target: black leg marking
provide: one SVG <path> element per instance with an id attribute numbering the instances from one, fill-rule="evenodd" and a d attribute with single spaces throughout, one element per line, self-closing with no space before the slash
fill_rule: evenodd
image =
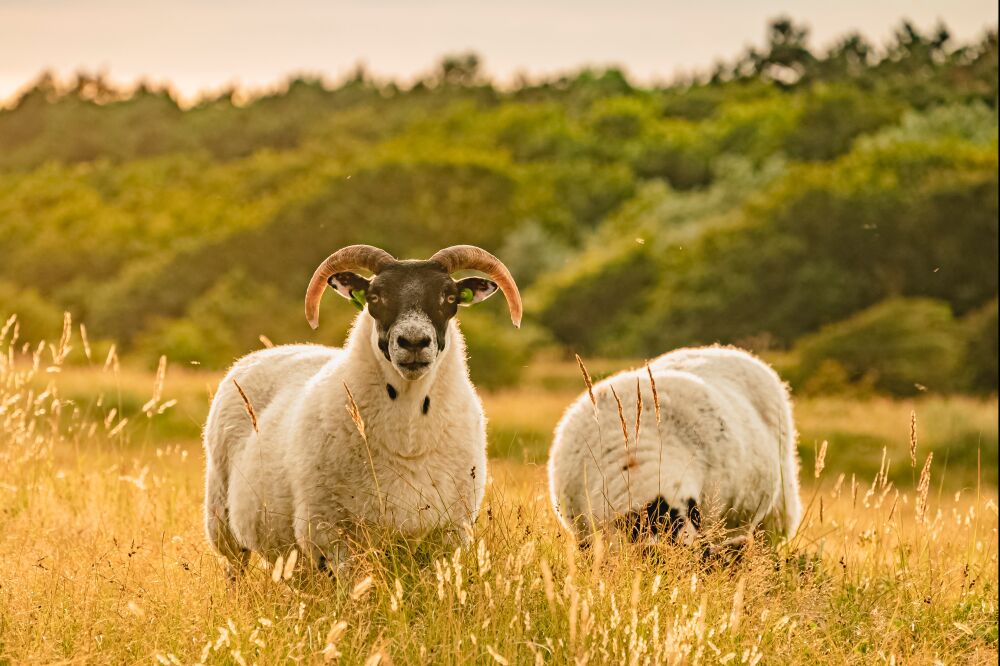
<path id="1" fill-rule="evenodd" d="M 670 509 L 669 530 L 670 536 L 672 540 L 676 540 L 685 522 L 675 507 Z"/>
<path id="2" fill-rule="evenodd" d="M 636 511 L 630 511 L 626 514 L 618 518 L 617 523 L 620 530 L 624 531 L 629 541 L 637 542 L 642 532 L 642 516 Z"/>
<path id="3" fill-rule="evenodd" d="M 391 384 L 387 384 L 386 387 L 387 393 L 391 400 L 395 400 L 397 397 L 397 392 L 395 388 Z"/>
<path id="4" fill-rule="evenodd" d="M 327 558 L 322 554 L 318 559 L 316 565 L 318 571 L 325 574 L 329 577 L 332 578 L 336 577 L 336 571 L 331 567 Z"/>
<path id="5" fill-rule="evenodd" d="M 700 510 L 696 502 L 693 498 L 690 498 L 687 503 L 688 509 L 688 519 L 695 530 L 700 530 L 701 524 L 701 515 Z"/>
<path id="6" fill-rule="evenodd" d="M 655 535 L 662 530 L 664 523 L 671 518 L 675 510 L 670 508 L 665 499 L 661 495 L 645 506 L 648 523 L 648 528 L 651 534 Z"/>

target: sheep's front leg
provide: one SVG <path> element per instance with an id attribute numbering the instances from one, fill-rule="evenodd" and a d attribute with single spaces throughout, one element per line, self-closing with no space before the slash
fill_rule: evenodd
<path id="1" fill-rule="evenodd" d="M 348 544 L 349 536 L 343 527 L 337 527 L 335 522 L 314 512 L 310 513 L 304 505 L 295 514 L 295 537 L 299 548 L 306 560 L 316 570 L 334 574 L 346 563 L 349 557 L 349 549 Z"/>

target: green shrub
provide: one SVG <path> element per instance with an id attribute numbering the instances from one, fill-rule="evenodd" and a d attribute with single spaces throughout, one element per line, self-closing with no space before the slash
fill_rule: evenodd
<path id="1" fill-rule="evenodd" d="M 202 321 L 186 319 L 164 319 L 152 325 L 136 339 L 136 352 L 150 367 L 154 367 L 159 357 L 164 354 L 172 363 L 186 365 L 196 365 L 218 369 L 226 367 L 238 354 L 238 348 L 231 334 L 214 321 Z"/>
<path id="2" fill-rule="evenodd" d="M 683 190 L 705 186 L 711 183 L 713 177 L 712 160 L 716 152 L 716 146 L 701 133 L 696 125 L 687 121 L 679 120 L 671 120 L 662 123 L 655 132 L 651 132 L 636 150 L 636 154 L 632 161 L 636 172 L 642 178 L 664 178 L 674 189 Z"/>
<path id="3" fill-rule="evenodd" d="M 897 395 L 913 395 L 925 390 L 944 392 L 960 387 L 959 369 L 964 355 L 964 332 L 955 320 L 947 303 L 926 299 L 890 299 L 865 310 L 845 320 L 825 327 L 818 332 L 801 339 L 796 348 L 800 364 L 796 383 L 806 387 L 812 380 L 817 387 L 822 385 L 821 379 L 831 377 L 831 362 L 837 363 L 843 372 L 841 378 L 851 383 L 869 383 L 875 390 Z"/>
<path id="4" fill-rule="evenodd" d="M 997 141 L 998 134 L 996 109 L 992 109 L 981 102 L 967 104 L 952 104 L 933 108 L 927 111 L 921 112 L 910 110 L 904 113 L 899 124 L 882 130 L 870 136 L 862 138 L 860 142 L 863 147 L 884 146 L 901 143 L 926 142 L 955 139 L 982 146 L 989 146 Z"/>
<path id="5" fill-rule="evenodd" d="M 503 387 L 517 383 L 521 377 L 525 367 L 531 359 L 535 345 L 535 338 L 529 330 L 520 330 L 512 327 L 504 304 L 491 304 L 491 306 L 481 305 L 460 311 L 458 317 L 462 333 L 465 337 L 470 375 L 475 385 L 486 389 Z M 502 294 L 497 294 L 492 300 L 503 300 Z M 495 311 L 485 311 L 485 307 L 492 307 Z"/>
<path id="6" fill-rule="evenodd" d="M 323 327 L 315 334 L 309 333 L 299 303 L 288 300 L 274 287 L 248 277 L 244 271 L 236 269 L 225 274 L 208 290 L 193 301 L 183 317 L 157 319 L 135 342 L 137 353 L 153 365 L 161 354 L 178 363 L 194 363 L 217 369 L 225 368 L 237 358 L 262 346 L 261 335 L 276 344 L 312 339 L 338 345 L 342 343 L 342 333 L 355 310 L 337 297 L 327 297 L 340 308 L 329 307 L 324 310 Z"/>
<path id="7" fill-rule="evenodd" d="M 998 301 L 995 297 L 991 302 L 966 316 L 962 323 L 967 339 L 965 366 L 968 372 L 968 388 L 976 392 L 995 393 L 998 387 Z"/>
<path id="8" fill-rule="evenodd" d="M 63 324 L 63 312 L 54 306 L 33 289 L 23 288 L 8 282 L 0 281 L 0 328 L 12 315 L 16 315 L 19 328 L 19 340 L 35 343 L 44 340 L 58 340 Z M 7 342 L 11 337 L 9 332 Z"/>
<path id="9" fill-rule="evenodd" d="M 841 86 L 821 86 L 806 94 L 801 114 L 794 128 L 785 139 L 785 149 L 790 157 L 805 160 L 830 160 L 848 151 L 855 138 L 893 122 L 899 117 L 900 109 L 897 105 L 853 87 Z"/>
<path id="10" fill-rule="evenodd" d="M 572 262 L 562 271 L 540 280 L 530 294 L 540 321 L 558 341 L 581 353 L 598 351 L 619 357 L 624 352 L 617 343 L 616 328 L 638 308 L 643 294 L 657 279 L 658 270 L 648 247 L 628 238 L 609 247 L 598 247 Z"/>

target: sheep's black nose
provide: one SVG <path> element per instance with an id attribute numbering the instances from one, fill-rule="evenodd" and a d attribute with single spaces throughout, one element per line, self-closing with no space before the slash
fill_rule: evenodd
<path id="1" fill-rule="evenodd" d="M 431 340 L 429 336 L 424 336 L 416 338 L 407 338 L 400 334 L 397 338 L 397 343 L 400 348 L 413 352 L 419 351 L 429 347 Z"/>

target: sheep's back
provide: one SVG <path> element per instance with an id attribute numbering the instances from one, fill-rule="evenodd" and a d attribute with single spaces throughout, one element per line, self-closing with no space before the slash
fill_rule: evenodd
<path id="1" fill-rule="evenodd" d="M 784 419 L 789 401 L 787 388 L 771 367 L 748 352 L 731 347 L 713 346 L 677 350 L 660 356 L 650 363 L 654 376 L 667 371 L 684 372 L 700 378 L 722 399 L 731 396 L 748 403 L 766 428 L 777 430 L 787 426 Z"/>
<path id="2" fill-rule="evenodd" d="M 257 351 L 243 357 L 234 364 L 222 380 L 213 399 L 205 430 L 205 445 L 210 461 L 224 468 L 229 457 L 253 431 L 253 424 L 247 412 L 248 408 L 238 389 L 242 389 L 258 420 L 262 419 L 280 392 L 302 386 L 323 367 L 343 353 L 340 349 L 311 345 L 285 345 Z"/>

